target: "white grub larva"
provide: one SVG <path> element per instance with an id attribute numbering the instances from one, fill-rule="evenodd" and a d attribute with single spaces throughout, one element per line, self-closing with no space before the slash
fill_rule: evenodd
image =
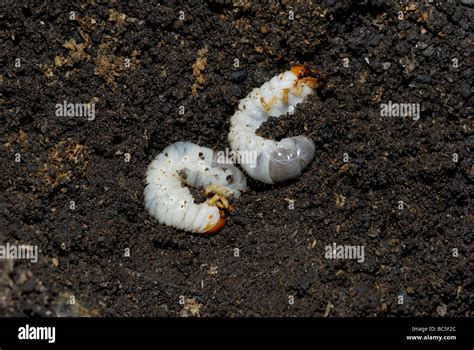
<path id="1" fill-rule="evenodd" d="M 231 208 L 226 198 L 233 197 L 238 198 L 241 192 L 246 189 L 246 179 L 242 172 L 226 159 L 224 164 L 217 163 L 217 155 L 212 149 L 199 146 L 190 142 L 177 142 L 167 147 L 150 163 L 146 175 L 146 186 L 144 191 L 145 207 L 149 214 L 154 217 L 162 224 L 193 232 L 208 233 L 215 233 L 225 225 L 225 211 Z M 207 202 L 196 204 L 189 189 L 184 184 L 197 188 L 205 188 L 206 195 L 213 195 Z"/>
<path id="2" fill-rule="evenodd" d="M 315 152 L 315 144 L 311 139 L 302 135 L 283 139 L 279 142 L 263 138 L 256 135 L 256 129 L 271 116 L 278 117 L 291 111 L 317 88 L 319 75 L 304 66 L 295 66 L 289 71 L 280 74 L 263 84 L 260 88 L 256 88 L 239 103 L 238 109 L 231 119 L 231 126 L 228 139 L 232 149 L 238 153 L 257 152 L 256 163 L 252 164 L 246 163 L 240 164 L 252 178 L 268 184 L 282 182 L 299 176 L 303 170 L 313 159 Z"/>

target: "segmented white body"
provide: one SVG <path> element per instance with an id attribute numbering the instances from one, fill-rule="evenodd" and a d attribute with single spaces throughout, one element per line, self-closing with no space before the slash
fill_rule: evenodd
<path id="1" fill-rule="evenodd" d="M 259 88 L 256 88 L 239 103 L 238 109 L 231 119 L 231 126 L 228 139 L 232 149 L 238 153 L 257 152 L 256 164 L 242 163 L 240 164 L 251 177 L 262 182 L 270 184 L 284 181 L 299 176 L 303 170 L 311 161 L 315 153 L 315 144 L 309 137 L 299 136 L 283 139 L 279 142 L 257 136 L 255 131 L 271 116 L 278 117 L 292 111 L 298 104 L 304 101 L 307 96 L 313 93 L 316 84 L 310 80 L 301 79 L 292 69 L 274 77 Z"/>
<path id="2" fill-rule="evenodd" d="M 218 164 L 215 152 L 209 148 L 199 146 L 190 142 L 178 142 L 165 148 L 149 165 L 146 175 L 146 186 L 144 192 L 146 210 L 162 224 L 193 232 L 206 232 L 212 230 L 222 218 L 218 207 L 207 203 L 196 204 L 188 188 L 182 185 L 185 184 L 198 188 L 213 185 L 218 187 L 228 196 L 239 197 L 241 192 L 246 189 L 246 180 L 241 171 L 231 164 Z"/>

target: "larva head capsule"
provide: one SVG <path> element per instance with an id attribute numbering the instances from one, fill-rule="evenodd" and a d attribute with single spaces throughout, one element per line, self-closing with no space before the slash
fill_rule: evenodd
<path id="1" fill-rule="evenodd" d="M 316 70 L 312 70 L 308 67 L 304 65 L 296 65 L 291 68 L 290 71 L 296 75 L 298 79 L 298 82 L 302 82 L 303 84 L 307 85 L 313 89 L 316 89 L 321 78 L 320 74 Z"/>
<path id="2" fill-rule="evenodd" d="M 225 225 L 225 217 L 221 216 L 216 224 L 212 227 L 204 231 L 204 233 L 209 234 L 213 234 L 219 232 Z"/>

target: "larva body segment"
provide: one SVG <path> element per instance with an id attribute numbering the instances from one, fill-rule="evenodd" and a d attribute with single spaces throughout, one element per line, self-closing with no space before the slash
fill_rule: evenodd
<path id="1" fill-rule="evenodd" d="M 227 202 L 226 198 L 233 197 L 238 198 L 246 188 L 246 179 L 240 170 L 235 167 L 229 159 L 223 159 L 219 164 L 214 150 L 188 142 L 178 142 L 165 148 L 150 164 L 146 173 L 146 186 L 144 192 L 144 201 L 146 210 L 162 224 L 193 232 L 203 232 L 212 233 L 223 227 L 224 223 L 223 213 L 221 205 Z M 184 184 L 197 188 L 206 188 L 206 192 L 215 195 L 212 200 L 199 204 L 195 203 L 190 191 Z"/>
<path id="2" fill-rule="evenodd" d="M 263 138 L 256 134 L 256 129 L 271 116 L 278 117 L 292 111 L 297 105 L 305 100 L 307 96 L 313 93 L 317 86 L 319 76 L 304 66 L 295 66 L 289 71 L 279 74 L 258 88 L 253 89 L 239 104 L 238 109 L 231 119 L 231 126 L 228 138 L 232 149 L 241 155 L 247 153 L 256 152 L 256 163 L 241 163 L 242 166 L 251 177 L 264 183 L 271 184 L 285 181 L 299 176 L 303 170 L 313 159 L 315 152 L 314 142 L 309 138 L 302 135 L 283 139 L 279 142 Z"/>

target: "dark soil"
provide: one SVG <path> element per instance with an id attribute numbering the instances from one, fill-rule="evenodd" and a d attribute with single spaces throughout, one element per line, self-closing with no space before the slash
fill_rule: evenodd
<path id="1" fill-rule="evenodd" d="M 247 1 L 182 4 L 166 1 L 83 1 L 29 2 L 2 0 L 0 15 L 1 76 L 0 243 L 39 245 L 39 262 L 0 260 L 0 315 L 205 316 L 472 316 L 472 281 L 473 181 L 472 144 L 473 6 L 456 1 L 372 1 L 291 1 L 254 6 Z M 241 97 L 297 62 L 321 70 L 326 84 L 292 115 L 270 120 L 258 132 L 274 139 L 304 133 L 313 137 L 317 146 L 316 158 L 299 179 L 279 186 L 264 186 L 248 178 L 249 190 L 235 204 L 236 208 L 223 230 L 212 237 L 191 234 L 158 224 L 143 210 L 144 175 L 148 164 L 165 146 L 182 139 L 220 150 L 228 147 L 229 121 Z M 365 261 L 325 259 L 325 246 L 333 244 L 365 246 Z M 55 105 L 66 100 L 73 103 L 95 102 L 96 118 L 55 116 Z M 421 103 L 421 119 L 380 116 L 381 103 Z M 294 200 L 294 210 L 288 209 L 289 199 Z"/>

